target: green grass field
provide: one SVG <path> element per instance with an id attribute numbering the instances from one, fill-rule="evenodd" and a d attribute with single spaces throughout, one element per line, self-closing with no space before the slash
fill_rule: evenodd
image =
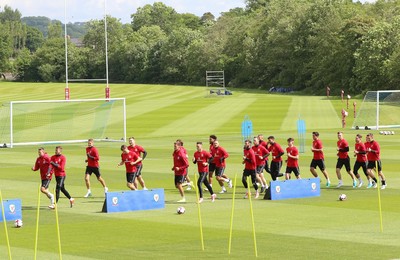
<path id="1" fill-rule="evenodd" d="M 234 90 L 233 96 L 219 97 L 206 97 L 206 90 L 202 87 L 147 85 L 111 85 L 111 97 L 125 97 L 127 101 L 127 136 L 134 136 L 138 144 L 144 146 L 149 153 L 144 163 L 143 175 L 149 188 L 165 188 L 166 209 L 158 210 L 107 214 L 101 212 L 104 199 L 102 187 L 95 178 L 91 177 L 93 198 L 82 198 L 86 191 L 84 180 L 85 143 L 63 145 L 67 163 L 66 187 L 76 200 L 75 206 L 71 209 L 67 200 L 62 195 L 58 207 L 63 259 L 121 259 L 146 258 L 150 259 L 255 258 L 249 200 L 242 199 L 245 191 L 241 183 L 242 153 L 241 122 L 247 114 L 253 122 L 254 134 L 274 135 L 285 149 L 288 136 L 297 139 L 296 121 L 300 117 L 305 120 L 307 129 L 306 152 L 300 155 L 300 170 L 303 178 L 310 178 L 309 165 L 312 155 L 310 151 L 311 131 L 319 131 L 325 147 L 326 163 L 334 188 L 327 188 L 323 179 L 320 197 L 278 201 L 252 200 L 253 204 L 258 257 L 270 259 L 389 259 L 400 258 L 400 200 L 399 193 L 400 179 L 398 175 L 400 135 L 383 136 L 376 133 L 376 140 L 381 143 L 383 165 L 388 184 L 388 189 L 381 191 L 383 233 L 381 232 L 377 189 L 352 189 L 350 177 L 342 172 L 345 186 L 336 190 L 336 176 L 334 170 L 336 162 L 336 132 L 341 129 L 340 111 L 344 105 L 339 99 L 328 100 L 324 97 L 314 97 L 290 95 L 271 95 L 264 92 Z M 227 161 L 227 174 L 232 178 L 237 178 L 231 255 L 227 255 L 232 205 L 232 190 L 219 196 L 216 202 L 212 203 L 207 199 L 201 206 L 205 251 L 201 249 L 199 222 L 195 190 L 186 192 L 188 202 L 184 204 L 187 213 L 178 216 L 175 209 L 182 204 L 176 203 L 180 196 L 174 185 L 171 171 L 173 143 L 177 138 L 182 138 L 190 156 L 194 153 L 196 141 L 207 142 L 210 134 L 217 135 L 221 144 L 231 154 Z M 24 227 L 15 229 L 12 222 L 7 223 L 12 259 L 33 259 L 34 254 L 39 174 L 30 170 L 37 156 L 37 146 L 18 146 L 12 149 L 0 149 L 0 188 L 4 199 L 22 198 Z M 64 99 L 64 84 L 2 83 L 0 85 L 0 103 L 12 100 Z M 101 158 L 101 172 L 111 192 L 126 190 L 125 169 L 115 167 L 120 159 L 120 143 L 96 142 Z M 42 193 L 37 259 L 59 259 L 55 212 L 47 209 L 48 199 Z M 104 98 L 104 85 L 70 85 L 72 99 Z M 7 259 L 9 254 L 3 224 L 0 228 L 0 259 Z M 365 130 L 358 131 L 347 129 L 343 131 L 353 151 L 355 133 L 367 134 Z M 337 197 L 342 193 L 347 194 L 347 201 L 339 202 Z M 197 169 L 192 163 L 189 172 L 192 180 Z M 45 145 L 46 150 L 53 155 L 55 145 Z M 347 126 L 352 126 L 352 118 L 348 117 Z M 54 180 L 50 186 L 54 190 Z"/>

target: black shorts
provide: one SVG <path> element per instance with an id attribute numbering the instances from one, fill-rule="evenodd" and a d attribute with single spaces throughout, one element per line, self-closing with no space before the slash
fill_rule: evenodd
<path id="1" fill-rule="evenodd" d="M 264 170 L 265 166 L 266 165 L 259 165 L 258 167 L 257 165 L 256 172 L 258 174 L 262 174 Z"/>
<path id="2" fill-rule="evenodd" d="M 300 171 L 298 167 L 286 167 L 286 172 L 287 174 L 291 174 L 292 172 L 296 175 L 294 176 L 298 176 L 300 175 Z"/>
<path id="3" fill-rule="evenodd" d="M 368 161 L 367 168 L 370 169 L 377 169 L 378 171 L 382 171 L 382 165 L 381 160 L 376 160 L 378 161 Z"/>
<path id="4" fill-rule="evenodd" d="M 176 185 L 180 183 L 182 183 L 180 184 L 184 183 L 185 179 L 185 175 L 175 175 L 174 181 L 175 185 Z"/>
<path id="5" fill-rule="evenodd" d="M 365 175 L 367 175 L 367 162 L 362 162 L 356 161 L 353 167 L 353 172 L 356 176 L 358 173 L 359 168 L 362 168 Z"/>
<path id="6" fill-rule="evenodd" d="M 212 173 L 210 174 L 214 173 L 215 169 L 216 171 L 216 167 L 215 163 L 210 163 L 209 166 L 209 173 Z"/>
<path id="7" fill-rule="evenodd" d="M 101 176 L 100 171 L 98 167 L 94 167 L 88 166 L 86 168 L 86 174 L 92 175 L 90 174 L 94 173 L 98 179 Z"/>
<path id="8" fill-rule="evenodd" d="M 340 158 L 338 158 L 338 160 L 336 166 L 337 169 L 341 169 L 344 165 L 347 172 L 348 170 L 348 173 L 351 169 L 350 162 L 350 158 L 348 157 L 344 159 Z"/>
<path id="9" fill-rule="evenodd" d="M 246 169 L 244 169 L 243 174 L 243 176 L 248 177 L 246 176 L 251 176 L 255 177 L 256 173 L 256 170 Z"/>
<path id="10" fill-rule="evenodd" d="M 131 173 L 127 172 L 126 175 L 127 184 L 128 183 L 134 183 L 136 178 L 137 177 L 136 172 Z"/>
<path id="11" fill-rule="evenodd" d="M 44 179 L 46 180 L 41 180 L 41 187 L 45 187 L 43 188 L 48 189 L 49 185 L 50 185 L 51 179 Z"/>
<path id="12" fill-rule="evenodd" d="M 141 176 L 141 171 L 143 167 L 143 164 L 138 164 L 140 165 L 136 165 L 136 170 L 137 168 L 136 172 L 136 176 Z"/>
<path id="13" fill-rule="evenodd" d="M 319 167 L 321 171 L 324 171 L 326 167 L 325 166 L 324 160 L 322 159 L 317 159 L 319 160 L 314 159 L 311 161 L 310 168 L 312 168 L 317 169 L 315 168 Z"/>
<path id="14" fill-rule="evenodd" d="M 219 177 L 223 175 L 225 170 L 225 167 L 216 167 L 215 172 L 215 176 L 219 176 Z"/>
<path id="15" fill-rule="evenodd" d="M 282 165 L 282 161 L 278 162 L 271 161 L 270 168 L 271 173 L 276 174 L 274 175 L 278 175 Z"/>

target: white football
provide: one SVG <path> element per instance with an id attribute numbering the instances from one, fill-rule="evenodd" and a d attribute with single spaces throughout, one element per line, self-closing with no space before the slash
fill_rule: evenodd
<path id="1" fill-rule="evenodd" d="M 14 226 L 17 228 L 19 228 L 23 226 L 23 223 L 21 219 L 17 219 L 16 221 L 15 219 Z"/>
<path id="2" fill-rule="evenodd" d="M 342 194 L 339 196 L 339 200 L 342 201 L 346 200 L 347 198 L 346 194 Z"/>
<path id="3" fill-rule="evenodd" d="M 180 214 L 184 214 L 185 212 L 185 208 L 181 206 L 182 207 L 178 207 L 177 209 L 177 213 Z"/>

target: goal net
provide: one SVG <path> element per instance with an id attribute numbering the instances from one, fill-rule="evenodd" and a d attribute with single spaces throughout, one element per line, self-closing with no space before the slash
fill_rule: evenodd
<path id="1" fill-rule="evenodd" d="M 126 106 L 124 98 L 109 99 L 56 100 L 28 101 L 13 101 L 7 104 L 3 104 L 1 109 L 0 116 L 1 121 L 4 122 L 0 130 L 0 141 L 3 147 L 5 144 L 10 147 L 17 145 L 84 142 L 91 138 L 98 141 L 126 141 Z"/>
<path id="2" fill-rule="evenodd" d="M 400 90 L 386 90 L 384 91 L 368 91 L 365 96 L 360 108 L 353 123 L 353 128 L 365 128 L 365 126 L 372 129 L 389 128 L 400 128 Z"/>

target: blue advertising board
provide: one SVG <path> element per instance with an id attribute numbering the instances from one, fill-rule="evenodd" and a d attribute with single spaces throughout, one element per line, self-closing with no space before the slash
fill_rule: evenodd
<path id="1" fill-rule="evenodd" d="M 8 200 L 3 200 L 4 212 L 5 217 L 6 221 L 13 221 L 19 219 L 23 220 L 22 219 L 22 206 L 21 199 L 10 199 Z M 0 207 L 0 213 L 1 211 L 0 218 L 1 223 L 3 220 L 3 215 Z"/>
<path id="2" fill-rule="evenodd" d="M 263 199 L 278 200 L 296 198 L 315 197 L 320 195 L 320 178 L 312 178 L 308 179 L 291 180 L 279 181 L 271 181 L 270 187 L 266 191 L 266 193 Z"/>
<path id="3" fill-rule="evenodd" d="M 103 206 L 103 212 L 111 213 L 114 212 L 123 212 L 130 211 L 143 210 L 160 209 L 165 207 L 164 189 L 154 189 L 150 190 L 123 191 L 115 192 L 108 192 Z"/>

